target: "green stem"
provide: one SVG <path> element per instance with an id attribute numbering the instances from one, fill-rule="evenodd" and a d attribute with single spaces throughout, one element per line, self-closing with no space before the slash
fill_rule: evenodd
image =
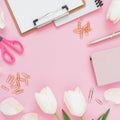
<path id="1" fill-rule="evenodd" d="M 58 114 L 59 113 L 56 113 L 54 114 L 57 120 L 60 120 L 60 118 Z"/>
<path id="2" fill-rule="evenodd" d="M 83 115 L 82 117 L 81 115 L 80 120 L 84 120 Z"/>

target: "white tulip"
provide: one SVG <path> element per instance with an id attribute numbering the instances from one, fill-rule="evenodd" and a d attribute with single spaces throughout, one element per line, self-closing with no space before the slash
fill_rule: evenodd
<path id="1" fill-rule="evenodd" d="M 4 14 L 2 10 L 1 9 L 0 7 L 0 27 L 2 30 L 5 26 Z"/>
<path id="2" fill-rule="evenodd" d="M 64 93 L 64 101 L 67 107 L 71 114 L 79 117 L 82 117 L 85 112 L 86 108 L 86 102 L 84 97 L 79 87 L 78 87 L 73 91 L 70 90 Z"/>
<path id="3" fill-rule="evenodd" d="M 41 93 L 36 93 L 35 96 L 37 103 L 40 107 L 43 112 L 50 114 L 55 114 L 57 109 L 57 103 L 56 99 L 54 95 L 49 87 L 45 87 L 47 88 L 43 88 L 40 92 Z"/>
<path id="4" fill-rule="evenodd" d="M 22 104 L 20 104 L 17 100 L 12 97 L 10 97 L 4 100 L 0 103 L 0 110 L 3 114 L 11 116 L 12 115 L 16 115 L 21 112 L 22 112 L 24 108 L 23 108 Z"/>
<path id="5" fill-rule="evenodd" d="M 107 16 L 107 20 L 108 19 L 114 23 L 117 23 L 120 19 L 120 0 L 112 0 L 112 1 L 108 10 Z"/>
<path id="6" fill-rule="evenodd" d="M 105 100 L 108 101 L 109 101 L 115 104 L 120 104 L 120 88 L 112 88 L 107 90 L 106 90 L 104 94 Z"/>

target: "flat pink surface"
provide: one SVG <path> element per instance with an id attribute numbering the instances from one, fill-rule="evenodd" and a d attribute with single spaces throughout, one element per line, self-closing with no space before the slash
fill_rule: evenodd
<path id="1" fill-rule="evenodd" d="M 51 24 L 44 27 L 22 37 L 17 30 L 6 5 L 4 0 L 0 0 L 0 5 L 4 11 L 5 15 L 6 27 L 4 30 L 0 30 L 0 35 L 6 38 L 11 39 L 16 39 L 20 40 L 23 44 L 25 49 L 24 54 L 20 56 L 13 53 L 16 58 L 16 63 L 13 65 L 9 65 L 4 62 L 0 56 L 0 66 L 3 67 L 3 71 L 0 76 L 0 84 L 4 84 L 8 75 L 12 73 L 15 74 L 18 72 L 25 72 L 30 74 L 31 78 L 29 81 L 29 87 L 23 86 L 25 92 L 20 95 L 14 95 L 10 92 L 6 92 L 0 88 L 0 101 L 8 97 L 13 96 L 23 104 L 25 109 L 22 113 L 16 116 L 12 117 L 7 117 L 0 113 L 0 120 L 19 120 L 22 115 L 29 112 L 37 112 L 39 115 L 39 120 L 55 120 L 54 116 L 45 114 L 40 110 L 35 101 L 34 97 L 34 93 L 39 91 L 46 86 L 50 86 L 54 93 L 57 99 L 58 103 L 58 112 L 62 118 L 61 109 L 63 108 L 70 115 L 72 120 L 79 120 L 79 118 L 72 116 L 67 109 L 63 101 L 63 95 L 65 91 L 69 89 L 73 89 L 77 86 L 79 86 L 83 92 L 87 102 L 88 93 L 91 87 L 94 87 L 95 91 L 94 92 L 94 97 L 91 103 L 87 103 L 87 109 L 85 115 L 85 120 L 90 120 L 93 118 L 95 119 L 109 108 L 111 108 L 111 111 L 109 115 L 108 120 L 120 120 L 119 110 L 120 112 L 120 106 L 113 105 L 105 101 L 103 95 L 104 91 L 109 88 L 114 87 L 119 87 L 120 83 L 118 83 L 106 86 L 100 87 L 97 86 L 91 64 L 89 58 L 92 53 L 106 49 L 112 48 L 120 46 L 120 37 L 115 38 L 90 47 L 87 46 L 88 41 L 94 40 L 108 34 L 120 29 L 120 23 L 114 25 L 110 22 L 106 20 L 106 13 L 111 0 L 104 0 L 104 4 L 103 8 L 99 10 L 80 18 L 69 23 L 61 27 L 57 28 L 51 23 Z M 79 19 L 83 19 L 84 22 L 90 21 L 92 29 L 88 36 L 84 36 L 83 40 L 80 39 L 79 35 L 74 33 L 73 31 L 77 26 Z M 103 101 L 103 105 L 99 105 L 99 104 L 95 102 L 95 98 L 99 98 Z"/>

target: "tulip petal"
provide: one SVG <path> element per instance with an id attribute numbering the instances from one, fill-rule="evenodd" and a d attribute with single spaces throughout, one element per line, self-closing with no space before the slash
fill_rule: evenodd
<path id="1" fill-rule="evenodd" d="M 120 88 L 111 88 L 113 89 L 108 89 L 107 92 L 106 90 L 104 94 L 105 100 L 111 102 L 115 104 L 120 104 Z"/>
<path id="2" fill-rule="evenodd" d="M 16 115 L 22 111 L 23 111 L 24 108 L 23 107 L 17 100 L 12 97 L 10 97 L 4 100 L 0 103 L 0 110 L 3 114 L 8 115 L 12 116 L 10 115 Z"/>
<path id="3" fill-rule="evenodd" d="M 119 21 L 120 17 L 120 6 L 119 8 L 120 4 L 120 1 L 118 0 L 112 0 L 112 1 L 108 10 L 107 14 L 106 18 L 107 16 L 107 20 L 108 19 L 114 23 L 117 23 Z"/>
<path id="4" fill-rule="evenodd" d="M 116 24 L 120 19 L 120 18 L 117 18 L 114 22 L 113 20 L 113 24 Z"/>
<path id="5" fill-rule="evenodd" d="M 78 87 L 73 91 L 70 90 L 64 93 L 64 101 L 67 107 L 71 113 L 72 115 L 79 116 L 80 117 L 81 115 L 82 117 L 86 109 L 86 103 L 84 98 L 82 92 L 81 92 L 79 87 Z"/>
<path id="6" fill-rule="evenodd" d="M 38 120 L 38 115 L 35 113 L 28 113 L 24 115 L 23 115 L 21 119 L 22 120 Z"/>
<path id="7" fill-rule="evenodd" d="M 57 109 L 57 103 L 56 99 L 54 95 L 49 87 L 45 87 L 47 88 L 43 88 L 40 92 L 41 93 L 36 93 L 35 96 L 37 103 L 40 107 L 43 112 L 50 114 L 55 114 Z"/>

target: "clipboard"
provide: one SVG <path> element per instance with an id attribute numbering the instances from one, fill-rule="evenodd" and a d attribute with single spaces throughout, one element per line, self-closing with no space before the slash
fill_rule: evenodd
<path id="1" fill-rule="evenodd" d="M 61 18 L 70 14 L 70 13 L 78 8 L 86 6 L 85 5 L 85 1 L 83 0 L 75 0 L 77 1 L 69 0 L 46 0 L 42 1 L 38 0 L 34 1 L 35 0 L 5 0 L 5 1 L 12 16 L 19 31 L 22 34 L 32 30 L 46 25 L 53 21 L 57 20 Z"/>

